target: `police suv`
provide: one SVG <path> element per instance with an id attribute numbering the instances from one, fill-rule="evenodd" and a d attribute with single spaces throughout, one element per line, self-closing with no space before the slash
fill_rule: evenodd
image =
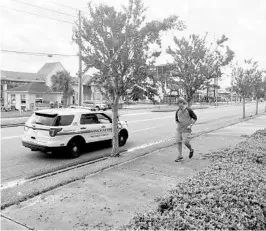
<path id="1" fill-rule="evenodd" d="M 34 151 L 41 151 L 49 153 L 54 151 L 59 148 L 65 148 L 69 155 L 74 158 L 80 156 L 82 148 L 87 143 L 108 140 L 112 140 L 112 118 L 106 113 L 99 111 L 90 111 L 86 109 L 81 109 L 67 108 L 65 109 L 48 109 L 37 111 L 29 118 L 24 127 L 24 134 L 22 138 L 22 145 Z M 120 121 L 118 122 L 119 134 L 119 145 L 124 146 L 128 138 L 127 122 Z"/>

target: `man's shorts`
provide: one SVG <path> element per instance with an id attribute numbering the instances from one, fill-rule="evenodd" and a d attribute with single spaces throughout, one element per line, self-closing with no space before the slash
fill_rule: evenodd
<path id="1" fill-rule="evenodd" d="M 191 132 L 180 132 L 178 129 L 176 133 L 176 138 L 177 142 L 189 142 L 191 138 Z"/>

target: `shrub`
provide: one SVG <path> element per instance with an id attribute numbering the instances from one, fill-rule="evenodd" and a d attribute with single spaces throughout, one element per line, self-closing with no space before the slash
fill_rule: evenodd
<path id="1" fill-rule="evenodd" d="M 212 163 L 211 165 L 193 177 L 187 179 L 180 183 L 164 197 L 157 200 L 158 208 L 154 211 L 143 214 L 136 215 L 127 226 L 122 229 L 143 229 L 147 230 L 164 229 L 206 229 L 255 230 L 266 230 L 266 130 L 262 130 L 257 132 L 233 149 L 221 151 L 211 155 Z"/>

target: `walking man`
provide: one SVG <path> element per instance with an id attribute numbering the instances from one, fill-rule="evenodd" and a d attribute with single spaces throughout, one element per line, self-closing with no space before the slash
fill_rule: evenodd
<path id="1" fill-rule="evenodd" d="M 187 102 L 182 98 L 179 98 L 177 102 L 178 106 L 178 110 L 176 111 L 176 115 L 175 117 L 177 125 L 177 134 L 176 134 L 178 149 L 178 158 L 174 161 L 178 162 L 183 160 L 182 151 L 182 143 L 186 144 L 185 145 L 189 150 L 189 158 L 193 158 L 194 150 L 191 146 L 190 141 L 192 129 L 192 125 L 197 121 L 197 117 L 193 110 L 187 106 Z"/>

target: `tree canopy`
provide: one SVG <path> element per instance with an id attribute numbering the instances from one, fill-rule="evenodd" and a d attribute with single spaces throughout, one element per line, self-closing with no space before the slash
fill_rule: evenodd
<path id="1" fill-rule="evenodd" d="M 193 34 L 187 38 L 183 37 L 180 39 L 174 36 L 174 47 L 168 47 L 167 52 L 169 54 L 174 58 L 174 62 L 170 64 L 171 76 L 182 89 L 184 89 L 186 97 L 189 102 L 192 100 L 194 93 L 198 90 L 204 88 L 208 83 L 209 85 L 211 79 L 221 77 L 222 73 L 222 68 L 230 63 L 234 57 L 234 53 L 225 43 L 229 40 L 224 35 L 219 39 L 216 40 L 215 43 L 210 45 L 206 42 L 207 34 L 203 37 Z"/>
<path id="2" fill-rule="evenodd" d="M 156 21 L 146 22 L 146 9 L 141 0 L 128 0 L 128 6 L 123 6 L 120 12 L 113 7 L 106 5 L 93 6 L 90 2 L 88 5 L 90 16 L 82 19 L 81 42 L 79 38 L 78 30 L 74 33 L 74 39 L 77 43 L 81 44 L 83 53 L 82 58 L 85 67 L 84 72 L 93 67 L 98 71 L 94 76 L 92 80 L 101 91 L 101 92 L 114 100 L 115 95 L 119 97 L 124 95 L 127 89 L 131 89 L 135 84 L 139 85 L 146 76 L 142 74 L 144 70 L 148 71 L 149 66 L 160 53 L 151 50 L 149 45 L 154 44 L 161 45 L 160 32 L 175 28 L 180 30 L 184 28 L 183 22 L 179 20 L 177 16 L 171 16 L 161 21 Z"/>
<path id="3" fill-rule="evenodd" d="M 257 73 L 258 63 L 253 61 L 254 60 L 250 59 L 244 61 L 244 66 L 240 66 L 237 64 L 233 67 L 232 74 L 232 81 L 231 83 L 234 91 L 241 96 L 246 98 L 251 96 L 254 88 L 254 80 Z"/>
<path id="4" fill-rule="evenodd" d="M 263 74 L 266 73 L 262 70 L 257 70 L 255 74 L 254 73 L 253 84 L 253 92 L 255 97 L 257 98 L 261 98 L 265 96 L 266 92 L 266 78 L 263 78 Z"/>
<path id="5" fill-rule="evenodd" d="M 67 103 L 67 99 L 74 94 L 74 90 L 72 86 L 72 78 L 68 72 L 66 71 L 59 71 L 61 72 L 57 72 L 55 76 L 54 74 L 51 78 L 52 84 L 51 89 L 52 87 L 52 91 L 56 91 L 63 92 L 63 96 L 62 99 L 65 105 Z"/>

